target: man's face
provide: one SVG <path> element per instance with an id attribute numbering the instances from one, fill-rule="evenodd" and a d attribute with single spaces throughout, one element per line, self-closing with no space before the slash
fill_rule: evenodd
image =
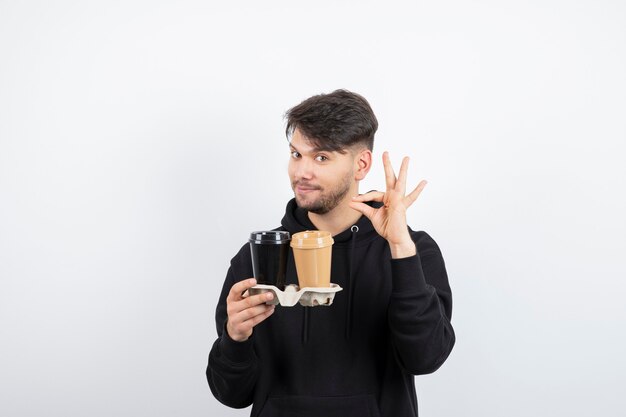
<path id="1" fill-rule="evenodd" d="M 298 206 L 316 214 L 325 214 L 337 207 L 351 190 L 356 194 L 356 183 L 354 173 L 354 155 L 349 151 L 344 154 L 337 152 L 324 151 L 317 149 L 296 129 L 292 136 L 290 144 L 291 155 L 288 168 L 290 180 Z"/>

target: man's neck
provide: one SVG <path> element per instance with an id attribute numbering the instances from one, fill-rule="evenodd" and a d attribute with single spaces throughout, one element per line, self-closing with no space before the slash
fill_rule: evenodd
<path id="1" fill-rule="evenodd" d="M 346 196 L 348 197 L 335 208 L 329 212 L 324 214 L 316 214 L 308 211 L 308 217 L 318 230 L 322 230 L 330 232 L 333 237 L 354 225 L 360 218 L 362 214 L 349 207 L 348 203 L 351 199 L 351 196 Z"/>

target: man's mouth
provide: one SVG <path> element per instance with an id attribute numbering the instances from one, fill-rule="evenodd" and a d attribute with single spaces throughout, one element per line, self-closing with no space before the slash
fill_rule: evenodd
<path id="1" fill-rule="evenodd" d="M 310 185 L 302 184 L 295 184 L 295 191 L 298 193 L 309 193 L 315 191 L 320 190 L 320 187 Z"/>

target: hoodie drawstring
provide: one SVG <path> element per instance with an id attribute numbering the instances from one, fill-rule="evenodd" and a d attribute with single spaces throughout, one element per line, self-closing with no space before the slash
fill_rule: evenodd
<path id="1" fill-rule="evenodd" d="M 352 323 L 352 302 L 354 290 L 353 289 L 353 276 L 355 269 L 353 266 L 356 238 L 359 228 L 357 225 L 353 225 L 350 229 L 352 233 L 351 244 L 351 248 L 349 258 L 349 275 L 347 293 L 348 296 L 346 314 L 346 333 L 345 335 L 348 340 L 350 338 Z"/>
<path id="2" fill-rule="evenodd" d="M 302 336 L 303 344 L 305 344 L 308 342 L 309 330 L 310 323 L 309 322 L 309 316 L 310 318 L 309 311 L 309 307 L 303 307 L 303 315 L 304 313 L 303 320 L 303 331 Z"/>

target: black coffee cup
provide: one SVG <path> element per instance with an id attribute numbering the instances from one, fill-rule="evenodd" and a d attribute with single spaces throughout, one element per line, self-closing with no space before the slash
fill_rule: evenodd
<path id="1" fill-rule="evenodd" d="M 282 291 L 285 287 L 287 258 L 290 245 L 290 237 L 289 232 L 283 231 L 260 231 L 251 233 L 249 241 L 250 245 L 254 278 L 256 279 L 258 284 L 273 285 Z"/>

